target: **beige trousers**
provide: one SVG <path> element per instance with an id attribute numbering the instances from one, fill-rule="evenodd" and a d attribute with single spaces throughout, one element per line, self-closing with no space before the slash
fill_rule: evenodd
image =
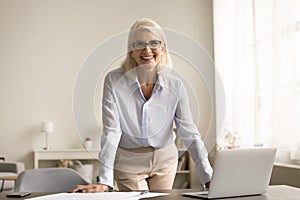
<path id="1" fill-rule="evenodd" d="M 178 161 L 178 152 L 177 148 L 175 144 L 171 144 L 166 147 L 157 149 L 152 147 L 146 147 L 130 149 L 124 148 L 119 147 L 116 154 L 114 174 L 115 180 L 120 191 L 147 190 L 165 190 L 172 189 L 172 187 L 176 173 Z"/>

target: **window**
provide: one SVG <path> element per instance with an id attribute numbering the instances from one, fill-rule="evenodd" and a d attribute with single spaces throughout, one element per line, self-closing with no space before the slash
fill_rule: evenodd
<path id="1" fill-rule="evenodd" d="M 224 132 L 219 139 L 219 145 L 224 145 L 224 133 L 231 132 L 237 139 L 238 146 L 274 146 L 278 148 L 278 157 L 287 160 L 290 156 L 290 151 L 300 151 L 300 59 L 296 52 L 300 52 L 300 1 L 296 0 L 280 0 L 276 1 L 272 0 L 246 0 L 242 1 L 236 0 L 214 0 L 214 28 L 215 50 L 215 60 L 216 70 L 222 79 L 226 97 L 226 114 Z"/>

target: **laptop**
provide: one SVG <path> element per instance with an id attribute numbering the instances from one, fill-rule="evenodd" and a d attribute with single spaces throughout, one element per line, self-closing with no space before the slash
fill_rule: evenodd
<path id="1" fill-rule="evenodd" d="M 214 165 L 214 169 L 211 181 L 209 190 L 207 191 L 183 193 L 182 195 L 186 196 L 202 198 L 207 199 L 231 197 L 254 195 L 259 195 L 265 193 L 269 184 L 276 152 L 276 148 L 268 148 L 261 147 L 257 148 L 246 148 L 226 150 L 217 150 Z"/>

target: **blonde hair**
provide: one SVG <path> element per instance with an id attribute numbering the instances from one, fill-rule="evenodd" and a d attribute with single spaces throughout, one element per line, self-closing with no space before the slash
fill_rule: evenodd
<path id="1" fill-rule="evenodd" d="M 158 66 L 158 73 L 162 73 L 169 70 L 166 68 L 171 68 L 172 66 L 172 62 L 169 54 L 167 50 L 167 43 L 165 35 L 162 29 L 156 22 L 151 19 L 147 18 L 143 18 L 141 19 L 136 21 L 132 26 L 129 33 L 127 45 L 127 54 L 125 59 L 121 65 L 121 67 L 124 73 L 126 73 L 138 65 L 135 60 L 131 55 L 132 47 L 136 34 L 139 30 L 146 30 L 154 34 L 159 37 L 162 41 L 164 54 L 162 54 L 162 57 L 160 62 Z"/>

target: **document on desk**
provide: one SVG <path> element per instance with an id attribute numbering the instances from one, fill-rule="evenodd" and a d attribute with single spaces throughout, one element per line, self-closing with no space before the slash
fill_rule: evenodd
<path id="1" fill-rule="evenodd" d="M 103 200 L 108 200 L 106 199 L 113 200 L 137 200 L 145 198 L 168 195 L 168 193 L 142 192 L 105 192 L 101 193 L 61 193 L 48 195 L 25 199 L 28 200 Z"/>

